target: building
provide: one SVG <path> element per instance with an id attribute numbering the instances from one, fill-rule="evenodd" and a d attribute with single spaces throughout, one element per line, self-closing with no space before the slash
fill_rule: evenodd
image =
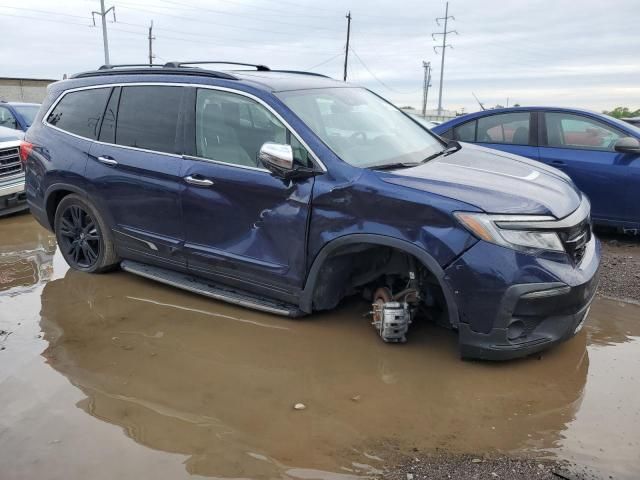
<path id="1" fill-rule="evenodd" d="M 46 89 L 48 85 L 58 80 L 48 79 L 35 79 L 4 77 L 0 77 L 0 100 L 4 100 L 10 102 L 18 102 L 41 103 L 44 99 L 46 95 Z"/>

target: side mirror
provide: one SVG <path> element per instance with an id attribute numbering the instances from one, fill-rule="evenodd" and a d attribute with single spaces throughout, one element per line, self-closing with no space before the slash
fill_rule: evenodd
<path id="1" fill-rule="evenodd" d="M 615 151 L 623 153 L 640 154 L 640 141 L 633 137 L 622 137 L 615 143 L 614 147 Z"/>
<path id="2" fill-rule="evenodd" d="M 287 144 L 280 144 L 272 142 L 267 142 L 262 145 L 258 154 L 258 161 L 275 176 L 285 179 L 289 179 L 299 177 L 310 176 L 314 174 L 313 169 L 295 166 L 293 151 L 291 146 Z"/>

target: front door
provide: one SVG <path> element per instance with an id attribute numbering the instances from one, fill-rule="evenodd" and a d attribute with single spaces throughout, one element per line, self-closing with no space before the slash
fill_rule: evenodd
<path id="1" fill-rule="evenodd" d="M 564 171 L 570 176 L 578 188 L 586 194 L 592 204 L 592 217 L 597 221 L 615 224 L 631 222 L 640 223 L 640 201 L 631 197 L 637 197 L 637 174 L 640 164 L 639 156 L 616 152 L 614 146 L 616 142 L 624 133 L 605 123 L 586 116 L 562 112 L 544 112 L 543 140 L 540 146 L 540 160 Z"/>
<path id="2" fill-rule="evenodd" d="M 90 186 L 90 194 L 100 210 L 106 213 L 113 229 L 118 248 L 126 250 L 127 255 L 149 263 L 164 264 L 177 268 L 187 268 L 181 249 L 184 240 L 180 204 L 180 196 L 183 185 L 180 172 L 182 158 L 179 154 L 181 147 L 182 131 L 179 125 L 182 96 L 186 88 L 170 86 L 125 86 L 115 88 L 107 105 L 98 139 L 91 147 L 86 173 Z"/>
<path id="3" fill-rule="evenodd" d="M 259 102 L 238 93 L 202 88 L 193 96 L 195 117 L 187 131 L 186 149 L 191 143 L 192 155 L 184 157 L 181 173 L 186 187 L 182 199 L 186 240 L 185 247 L 189 269 L 196 274 L 255 290 L 267 291 L 276 297 L 289 294 L 302 287 L 306 269 L 305 261 L 307 226 L 309 217 L 313 178 L 286 181 L 273 176 L 257 162 L 258 151 L 264 142 L 288 143 L 294 148 L 296 161 L 310 166 L 307 150 L 273 113 Z"/>

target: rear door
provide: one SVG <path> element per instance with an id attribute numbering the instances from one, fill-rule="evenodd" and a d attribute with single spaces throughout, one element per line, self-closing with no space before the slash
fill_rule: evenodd
<path id="1" fill-rule="evenodd" d="M 579 189 L 586 193 L 592 203 L 592 215 L 595 220 L 611 222 L 639 222 L 637 193 L 638 189 L 633 185 L 637 180 L 637 172 L 640 165 L 638 156 L 616 152 L 614 148 L 616 141 L 626 134 L 614 127 L 591 117 L 572 113 L 548 111 L 544 113 L 541 132 L 540 160 L 564 171 L 571 177 Z"/>
<path id="2" fill-rule="evenodd" d="M 108 102 L 98 139 L 91 147 L 86 173 L 90 186 L 90 195 L 101 211 L 106 212 L 113 228 L 119 250 L 125 251 L 127 255 L 150 263 L 167 264 L 175 268 L 186 268 L 186 263 L 181 251 L 183 240 L 180 195 L 184 187 L 180 176 L 182 140 L 181 119 L 182 97 L 186 88 L 176 86 L 144 85 L 115 87 Z"/>
<path id="3" fill-rule="evenodd" d="M 256 100 L 240 93 L 204 88 L 193 89 L 195 117 L 188 122 L 186 148 L 192 152 L 184 159 L 181 174 L 185 182 L 182 200 L 189 270 L 195 274 L 247 287 L 254 291 L 268 291 L 273 296 L 283 298 L 302 286 L 305 272 L 306 235 L 309 216 L 313 178 L 286 181 L 273 176 L 257 162 L 258 149 L 266 142 L 289 143 L 294 149 L 296 161 L 308 166 L 312 165 L 305 148 L 272 111 Z"/>

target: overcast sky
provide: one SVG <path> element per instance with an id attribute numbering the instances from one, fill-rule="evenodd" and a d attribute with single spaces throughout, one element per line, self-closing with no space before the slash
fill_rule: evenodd
<path id="1" fill-rule="evenodd" d="M 441 58 L 434 51 L 431 33 L 441 30 L 433 19 L 444 16 L 445 1 L 425 0 L 372 1 L 368 0 L 277 0 L 106 0 L 106 6 L 115 5 L 117 22 L 108 24 L 111 63 L 135 63 L 148 61 L 147 27 L 154 20 L 154 51 L 157 63 L 172 60 L 219 59 L 262 63 L 279 69 L 309 69 L 341 79 L 343 67 L 347 9 L 353 13 L 349 81 L 367 86 L 400 105 L 421 106 L 422 60 L 430 61 L 434 68 L 428 108 L 436 108 Z M 640 0 L 450 0 L 450 14 L 456 16 L 449 26 L 460 33 L 449 37 L 453 48 L 446 51 L 443 108 L 478 110 L 472 91 L 488 106 L 510 103 L 571 106 L 600 110 L 621 106 L 640 108 Z M 0 76 L 47 78 L 61 78 L 63 74 L 92 69 L 104 63 L 100 17 L 93 28 L 90 11 L 99 9 L 100 0 L 0 0 L 0 15 L 2 30 Z"/>

